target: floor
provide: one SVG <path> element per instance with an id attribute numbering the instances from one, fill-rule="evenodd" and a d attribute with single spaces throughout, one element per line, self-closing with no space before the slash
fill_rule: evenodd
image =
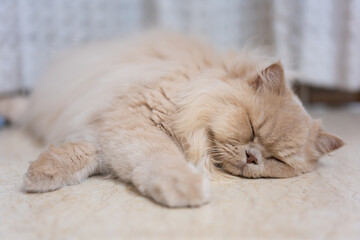
<path id="1" fill-rule="evenodd" d="M 0 131 L 0 239 L 212 239 L 360 239 L 360 114 L 342 110 L 325 111 L 316 109 L 311 111 L 314 117 L 321 117 L 327 130 L 342 137 L 348 143 L 345 147 L 330 156 L 322 158 L 318 169 L 314 172 L 290 179 L 239 179 L 228 183 L 214 184 L 212 203 L 199 208 L 187 209 L 170 209 L 162 207 L 141 196 L 131 187 L 116 180 L 94 177 L 79 185 L 68 187 L 52 192 L 40 194 L 26 194 L 21 191 L 22 174 L 26 171 L 29 160 L 35 160 L 42 148 L 22 132 L 16 129 L 7 128 Z"/>

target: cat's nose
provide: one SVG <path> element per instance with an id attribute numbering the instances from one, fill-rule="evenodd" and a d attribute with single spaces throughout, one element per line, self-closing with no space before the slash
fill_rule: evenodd
<path id="1" fill-rule="evenodd" d="M 246 156 L 247 158 L 246 163 L 249 164 L 258 164 L 258 160 L 250 151 L 246 150 Z"/>

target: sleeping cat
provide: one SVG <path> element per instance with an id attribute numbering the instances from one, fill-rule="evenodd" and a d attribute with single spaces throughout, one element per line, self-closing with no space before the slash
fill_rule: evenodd
<path id="1" fill-rule="evenodd" d="M 133 184 L 140 193 L 161 204 L 171 207 L 198 206 L 210 200 L 210 186 L 208 178 L 230 175 L 242 176 L 249 178 L 270 177 L 279 178 L 292 177 L 312 170 L 321 156 L 341 147 L 344 143 L 341 139 L 325 132 L 318 120 L 312 120 L 286 83 L 282 64 L 255 51 L 245 51 L 241 53 L 221 54 L 198 42 L 184 37 L 162 34 L 152 34 L 123 41 L 111 41 L 89 45 L 64 54 L 57 59 L 38 83 L 29 100 L 22 123 L 38 137 L 50 145 L 30 166 L 24 178 L 25 189 L 30 192 L 44 192 L 79 183 L 93 174 L 110 174 Z"/>

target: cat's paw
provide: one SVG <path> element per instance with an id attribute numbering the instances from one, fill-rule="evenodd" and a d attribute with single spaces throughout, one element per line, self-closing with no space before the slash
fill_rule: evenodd
<path id="1" fill-rule="evenodd" d="M 60 174 L 56 168 L 52 163 L 49 158 L 47 151 L 44 151 L 39 157 L 36 161 L 31 162 L 27 172 L 24 176 L 23 182 L 24 190 L 28 192 L 43 192 L 55 190 L 63 186 L 62 180 Z"/>
<path id="2" fill-rule="evenodd" d="M 163 175 L 154 177 L 149 183 L 147 193 L 153 199 L 157 202 L 169 207 L 193 207 L 200 206 L 209 202 L 210 200 L 210 182 L 208 178 L 194 169 L 194 170 L 183 172 L 185 171 L 179 171 L 175 170 L 170 171 Z"/>
<path id="3" fill-rule="evenodd" d="M 58 189 L 62 187 L 61 181 L 52 175 L 45 172 L 34 170 L 30 170 L 30 168 L 24 176 L 23 181 L 23 189 L 27 192 L 43 192 L 52 191 Z"/>
<path id="4" fill-rule="evenodd" d="M 48 149 L 41 153 L 37 160 L 32 162 L 24 178 L 24 190 L 30 192 L 42 192 L 55 190 L 64 186 L 73 185 L 79 183 L 97 170 L 98 165 L 96 151 L 97 153 L 97 149 L 93 144 L 86 142 L 81 142 L 75 143 L 67 142 L 57 147 L 50 145 Z"/>

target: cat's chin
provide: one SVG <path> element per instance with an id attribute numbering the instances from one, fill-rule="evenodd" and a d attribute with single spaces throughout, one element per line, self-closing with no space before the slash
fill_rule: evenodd
<path id="1" fill-rule="evenodd" d="M 244 172 L 244 168 L 245 169 L 247 164 L 245 162 L 241 162 L 237 163 L 236 164 L 229 161 L 228 162 L 224 162 L 221 164 L 221 168 L 227 172 L 232 175 L 239 176 L 243 176 Z"/>
<path id="2" fill-rule="evenodd" d="M 223 170 L 232 175 L 241 177 L 246 178 L 261 178 L 262 176 L 261 177 L 259 173 L 261 166 L 262 165 L 252 164 L 246 163 L 245 161 L 243 162 L 234 163 L 229 161 L 230 162 L 224 162 L 218 167 L 221 167 Z"/>

